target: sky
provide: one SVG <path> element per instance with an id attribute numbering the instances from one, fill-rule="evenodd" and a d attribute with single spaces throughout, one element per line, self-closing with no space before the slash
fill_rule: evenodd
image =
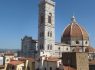
<path id="1" fill-rule="evenodd" d="M 21 40 L 25 35 L 30 36 L 32 36 L 33 39 L 38 39 L 38 5 L 40 0 L 0 0 L 0 49 L 20 49 L 21 47 Z M 90 41 L 92 47 L 95 47 L 95 42 L 94 44 L 95 38 L 95 29 L 94 31 L 95 27 L 95 0 L 55 0 L 56 4 L 55 15 L 55 32 L 56 42 L 60 42 L 62 33 L 63 33 L 65 27 L 69 24 L 70 24 L 71 17 L 74 15 L 76 18 L 78 23 L 86 29 L 89 35 Z"/>

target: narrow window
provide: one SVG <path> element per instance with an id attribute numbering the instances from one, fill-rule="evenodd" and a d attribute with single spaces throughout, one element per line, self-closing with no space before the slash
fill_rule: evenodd
<path id="1" fill-rule="evenodd" d="M 60 50 L 60 47 L 58 47 L 58 50 Z"/>
<path id="2" fill-rule="evenodd" d="M 50 13 L 49 13 L 48 18 L 48 23 L 51 23 L 52 19 L 51 21 L 52 14 Z"/>
<path id="3" fill-rule="evenodd" d="M 44 69 L 46 70 L 46 68 Z"/>
<path id="4" fill-rule="evenodd" d="M 44 16 L 41 16 L 40 18 L 40 22 L 43 23 L 44 23 Z"/>
<path id="5" fill-rule="evenodd" d="M 50 45 L 50 50 L 52 50 L 52 45 Z"/>
<path id="6" fill-rule="evenodd" d="M 44 46 L 42 44 L 42 49 L 44 49 Z"/>
<path id="7" fill-rule="evenodd" d="M 87 44 L 87 41 L 84 43 Z"/>
<path id="8" fill-rule="evenodd" d="M 52 37 L 52 32 L 51 30 L 50 37 Z"/>
<path id="9" fill-rule="evenodd" d="M 51 23 L 51 16 L 48 16 L 48 23 Z"/>
<path id="10" fill-rule="evenodd" d="M 48 45 L 48 51 L 49 49 L 49 43 Z"/>
<path id="11" fill-rule="evenodd" d="M 76 41 L 76 44 L 79 44 L 79 41 Z"/>
<path id="12" fill-rule="evenodd" d="M 41 49 L 41 44 L 40 46 L 40 51 Z"/>
<path id="13" fill-rule="evenodd" d="M 44 36 L 44 33 L 42 31 L 42 36 Z"/>
<path id="14" fill-rule="evenodd" d="M 50 67 L 50 70 L 52 70 L 52 67 Z"/>
<path id="15" fill-rule="evenodd" d="M 48 38 L 50 34 L 48 31 Z"/>
<path id="16" fill-rule="evenodd" d="M 68 50 L 68 48 L 65 49 Z"/>

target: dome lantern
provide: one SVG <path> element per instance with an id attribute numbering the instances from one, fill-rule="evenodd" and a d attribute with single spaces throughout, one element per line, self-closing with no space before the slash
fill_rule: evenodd
<path id="1" fill-rule="evenodd" d="M 72 23 L 76 23 L 76 19 L 75 16 L 72 16 L 71 21 Z"/>

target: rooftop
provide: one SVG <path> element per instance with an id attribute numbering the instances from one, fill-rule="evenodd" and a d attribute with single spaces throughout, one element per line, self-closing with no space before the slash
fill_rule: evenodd
<path id="1" fill-rule="evenodd" d="M 64 70 L 76 70 L 76 68 L 69 66 L 63 66 Z"/>
<path id="2" fill-rule="evenodd" d="M 57 57 L 46 57 L 45 61 L 48 61 L 55 62 L 59 60 Z"/>
<path id="3" fill-rule="evenodd" d="M 91 60 L 90 62 L 89 60 L 89 65 L 95 65 L 95 60 Z"/>
<path id="4" fill-rule="evenodd" d="M 8 64 L 16 66 L 17 65 L 23 64 L 23 61 L 22 61 L 14 60 L 16 61 L 12 61 Z"/>

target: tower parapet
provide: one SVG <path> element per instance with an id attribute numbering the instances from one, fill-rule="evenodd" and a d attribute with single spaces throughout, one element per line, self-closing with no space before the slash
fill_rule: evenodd
<path id="1" fill-rule="evenodd" d="M 40 4 L 43 3 L 48 3 L 52 5 L 56 5 L 55 4 L 54 0 L 40 0 Z"/>

